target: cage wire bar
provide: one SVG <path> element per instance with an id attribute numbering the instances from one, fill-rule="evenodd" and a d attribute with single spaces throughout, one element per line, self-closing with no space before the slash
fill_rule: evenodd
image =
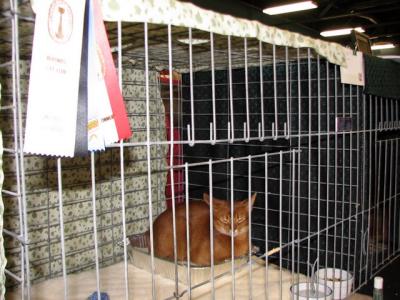
<path id="1" fill-rule="evenodd" d="M 143 221 L 149 229 L 149 297 L 153 299 L 195 298 L 197 289 L 209 284 L 211 299 L 219 299 L 219 280 L 230 278 L 229 298 L 271 298 L 272 280 L 277 280 L 277 292 L 282 300 L 289 292 L 284 279 L 287 275 L 291 286 L 305 280 L 309 289 L 315 282 L 326 281 L 330 267 L 350 275 L 353 281 L 352 293 L 357 291 L 380 270 L 399 256 L 400 245 L 398 143 L 400 126 L 399 100 L 364 94 L 361 87 L 340 83 L 340 69 L 308 49 L 298 49 L 268 44 L 254 39 L 220 35 L 172 25 L 109 23 L 107 27 L 118 68 L 119 82 L 125 96 L 129 115 L 139 138 L 110 145 L 104 153 L 93 153 L 77 167 L 68 159 L 45 159 L 47 168 L 31 170 L 24 164 L 30 156 L 23 154 L 23 141 L 26 95 L 21 86 L 21 54 L 28 62 L 32 35 L 24 29 L 32 24 L 32 17 L 21 13 L 20 5 L 29 7 L 29 2 L 10 0 L 9 7 L 2 7 L 4 19 L 0 24 L 0 30 L 7 31 L 10 37 L 8 52 L 1 47 L 1 80 L 12 80 L 3 91 L 2 126 L 6 140 L 4 162 L 14 166 L 5 170 L 6 178 L 3 193 L 6 209 L 5 224 L 12 224 L 11 219 L 17 219 L 18 227 L 3 229 L 7 241 L 14 240 L 8 248 L 11 263 L 6 267 L 7 285 L 11 293 L 19 287 L 21 299 L 34 299 L 32 292 L 38 282 L 61 276 L 64 289 L 63 298 L 70 299 L 69 274 L 95 269 L 96 294 L 99 300 L 105 275 L 101 268 L 122 261 L 124 299 L 135 299 L 138 292 L 131 288 L 137 284 L 130 274 L 132 249 L 125 238 L 137 233 L 136 224 Z M 230 260 L 227 271 L 219 273 L 213 256 L 216 250 L 213 199 L 226 199 L 230 210 L 230 229 L 234 232 L 235 201 L 250 198 L 255 192 L 257 196 L 254 205 L 248 204 L 248 250 L 245 263 L 239 265 L 236 259 L 234 234 L 230 238 Z M 82 173 L 84 168 L 88 169 L 89 180 L 79 183 L 90 189 L 90 198 L 81 201 L 89 205 L 89 244 L 87 252 L 91 259 L 84 267 L 69 265 L 75 254 L 70 245 L 70 201 L 68 192 L 78 186 L 68 182 L 68 172 L 75 169 Z M 190 202 L 201 200 L 204 192 L 210 195 L 209 215 L 211 260 L 207 281 L 195 282 L 191 259 Z M 159 282 L 152 223 L 165 207 L 167 201 L 171 202 L 174 257 L 172 261 L 173 289 L 164 294 Z M 37 224 L 29 218 L 38 209 L 33 205 L 40 190 L 29 181 L 32 173 L 47 177 L 47 216 L 51 213 L 51 191 L 56 189 L 58 216 L 55 226 L 59 232 L 58 238 L 50 237 L 51 221 L 43 225 L 50 233 L 47 241 L 35 240 Z M 186 225 L 186 255 L 183 275 L 178 272 L 183 263 L 178 260 L 176 210 L 178 205 L 185 205 Z M 170 75 L 168 83 L 161 83 L 157 73 L 164 68 L 171 75 L 177 69 L 182 76 L 178 88 Z M 110 183 L 112 204 L 109 211 L 102 208 L 105 197 L 100 187 Z M 49 246 L 48 261 L 35 260 L 33 253 L 43 244 Z M 145 185 L 137 187 L 129 182 L 144 173 Z M 141 205 L 131 203 L 132 194 L 144 192 Z M 112 244 L 112 255 L 107 259 L 104 240 Z M 142 89 L 143 93 L 127 96 L 132 86 Z M 41 263 L 50 271 L 45 276 L 36 270 Z M 195 38 L 207 37 L 207 44 L 195 44 Z M 132 79 L 127 75 L 132 69 L 142 76 Z M 146 214 L 131 216 L 140 208 L 146 207 Z M 60 243 L 59 253 L 49 249 L 55 243 Z M 166 185 L 171 188 L 171 194 L 163 199 Z M 131 108 L 139 102 L 143 110 L 138 112 Z M 159 179 L 170 174 L 168 184 Z M 242 284 L 243 272 L 247 274 L 247 284 Z M 344 285 L 349 283 L 340 281 L 339 298 Z M 111 226 L 104 223 L 105 217 L 112 219 Z M 159 112 L 154 108 L 157 102 L 163 107 Z M 113 232 L 110 239 L 104 232 L 109 229 Z M 183 150 L 178 154 L 174 153 L 176 146 Z M 179 38 L 187 38 L 187 43 L 178 42 Z M 132 171 L 141 164 L 140 172 Z M 114 220 L 117 213 L 121 215 L 120 220 Z M 168 92 L 160 97 L 161 89 Z M 182 284 L 182 276 L 186 276 L 186 282 Z M 162 163 L 168 157 L 170 162 Z"/>
<path id="2" fill-rule="evenodd" d="M 3 233 L 16 241 L 19 245 L 21 266 L 19 274 L 6 268 L 5 274 L 17 282 L 21 287 L 21 294 L 29 298 L 30 296 L 30 280 L 29 243 L 27 223 L 25 185 L 24 154 L 20 149 L 22 148 L 23 140 L 22 136 L 23 132 L 21 95 L 20 86 L 20 74 L 19 67 L 20 61 L 19 46 L 19 29 L 20 19 L 23 23 L 25 18 L 20 18 L 18 11 L 19 6 L 18 1 L 10 0 L 8 13 L 2 21 L 3 26 L 9 22 L 11 26 L 11 37 L 9 32 L 11 47 L 11 51 L 6 58 L 8 61 L 1 63 L 1 67 L 11 71 L 11 91 L 12 105 L 1 107 L 1 112 L 10 109 L 12 113 L 13 120 L 12 124 L 13 142 L 9 148 L 3 148 L 6 155 L 3 159 L 5 160 L 7 155 L 13 158 L 15 162 L 15 172 L 16 190 L 11 190 L 3 189 L 2 193 L 15 201 L 16 198 L 19 213 L 17 217 L 19 226 L 14 229 L 3 229 Z"/>

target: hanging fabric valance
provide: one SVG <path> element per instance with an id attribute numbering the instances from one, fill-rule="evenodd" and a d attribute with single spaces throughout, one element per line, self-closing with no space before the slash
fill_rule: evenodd
<path id="1" fill-rule="evenodd" d="M 194 28 L 223 35 L 229 35 L 241 37 L 256 38 L 267 43 L 283 46 L 288 46 L 296 48 L 311 48 L 332 63 L 343 66 L 346 66 L 344 47 L 339 44 L 309 37 L 298 33 L 292 32 L 263 24 L 257 21 L 238 18 L 231 16 L 200 8 L 190 3 L 175 1 L 177 0 L 102 0 L 102 4 L 104 19 L 108 21 L 143 22 L 158 24 L 170 24 L 176 26 L 181 26 Z M 31 0 L 34 11 L 39 0 Z"/>

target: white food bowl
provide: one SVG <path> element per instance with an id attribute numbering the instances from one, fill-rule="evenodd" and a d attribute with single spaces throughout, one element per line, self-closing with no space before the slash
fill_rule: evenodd
<path id="1" fill-rule="evenodd" d="M 333 291 L 333 299 L 336 300 L 344 299 L 351 294 L 354 278 L 352 274 L 346 271 L 340 269 L 328 268 L 324 268 L 317 271 L 316 276 L 320 284 L 325 284 L 330 287 Z"/>
<path id="2" fill-rule="evenodd" d="M 291 297 L 292 300 L 318 300 L 322 299 L 327 300 L 331 300 L 333 299 L 332 290 L 331 288 L 325 285 L 320 283 L 316 283 L 314 284 L 315 290 L 313 291 L 312 287 L 312 283 L 302 282 L 304 283 L 299 283 L 295 284 L 290 287 Z"/>

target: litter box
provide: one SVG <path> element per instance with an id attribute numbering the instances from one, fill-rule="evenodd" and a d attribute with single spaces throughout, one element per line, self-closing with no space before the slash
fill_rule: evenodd
<path id="1" fill-rule="evenodd" d="M 151 257 L 146 248 L 139 248 L 128 246 L 128 250 L 130 261 L 135 267 L 151 272 Z M 175 265 L 173 261 L 155 257 L 154 258 L 155 273 L 163 277 L 175 281 Z M 191 266 L 191 286 L 196 285 L 210 280 L 211 274 L 211 266 Z M 248 256 L 235 259 L 235 278 L 248 273 Z M 214 267 L 214 276 L 215 278 L 224 274 L 231 276 L 231 262 L 230 260 L 223 263 L 215 264 Z M 183 263 L 178 263 L 178 281 L 184 285 L 188 285 L 187 274 L 187 265 Z"/>

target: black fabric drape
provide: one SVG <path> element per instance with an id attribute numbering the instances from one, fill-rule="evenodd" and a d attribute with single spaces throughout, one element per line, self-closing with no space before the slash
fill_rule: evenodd
<path id="1" fill-rule="evenodd" d="M 372 95 L 383 97 L 392 98 L 400 98 L 400 64 L 391 60 L 388 60 L 368 55 L 364 55 L 365 67 L 365 93 Z"/>

